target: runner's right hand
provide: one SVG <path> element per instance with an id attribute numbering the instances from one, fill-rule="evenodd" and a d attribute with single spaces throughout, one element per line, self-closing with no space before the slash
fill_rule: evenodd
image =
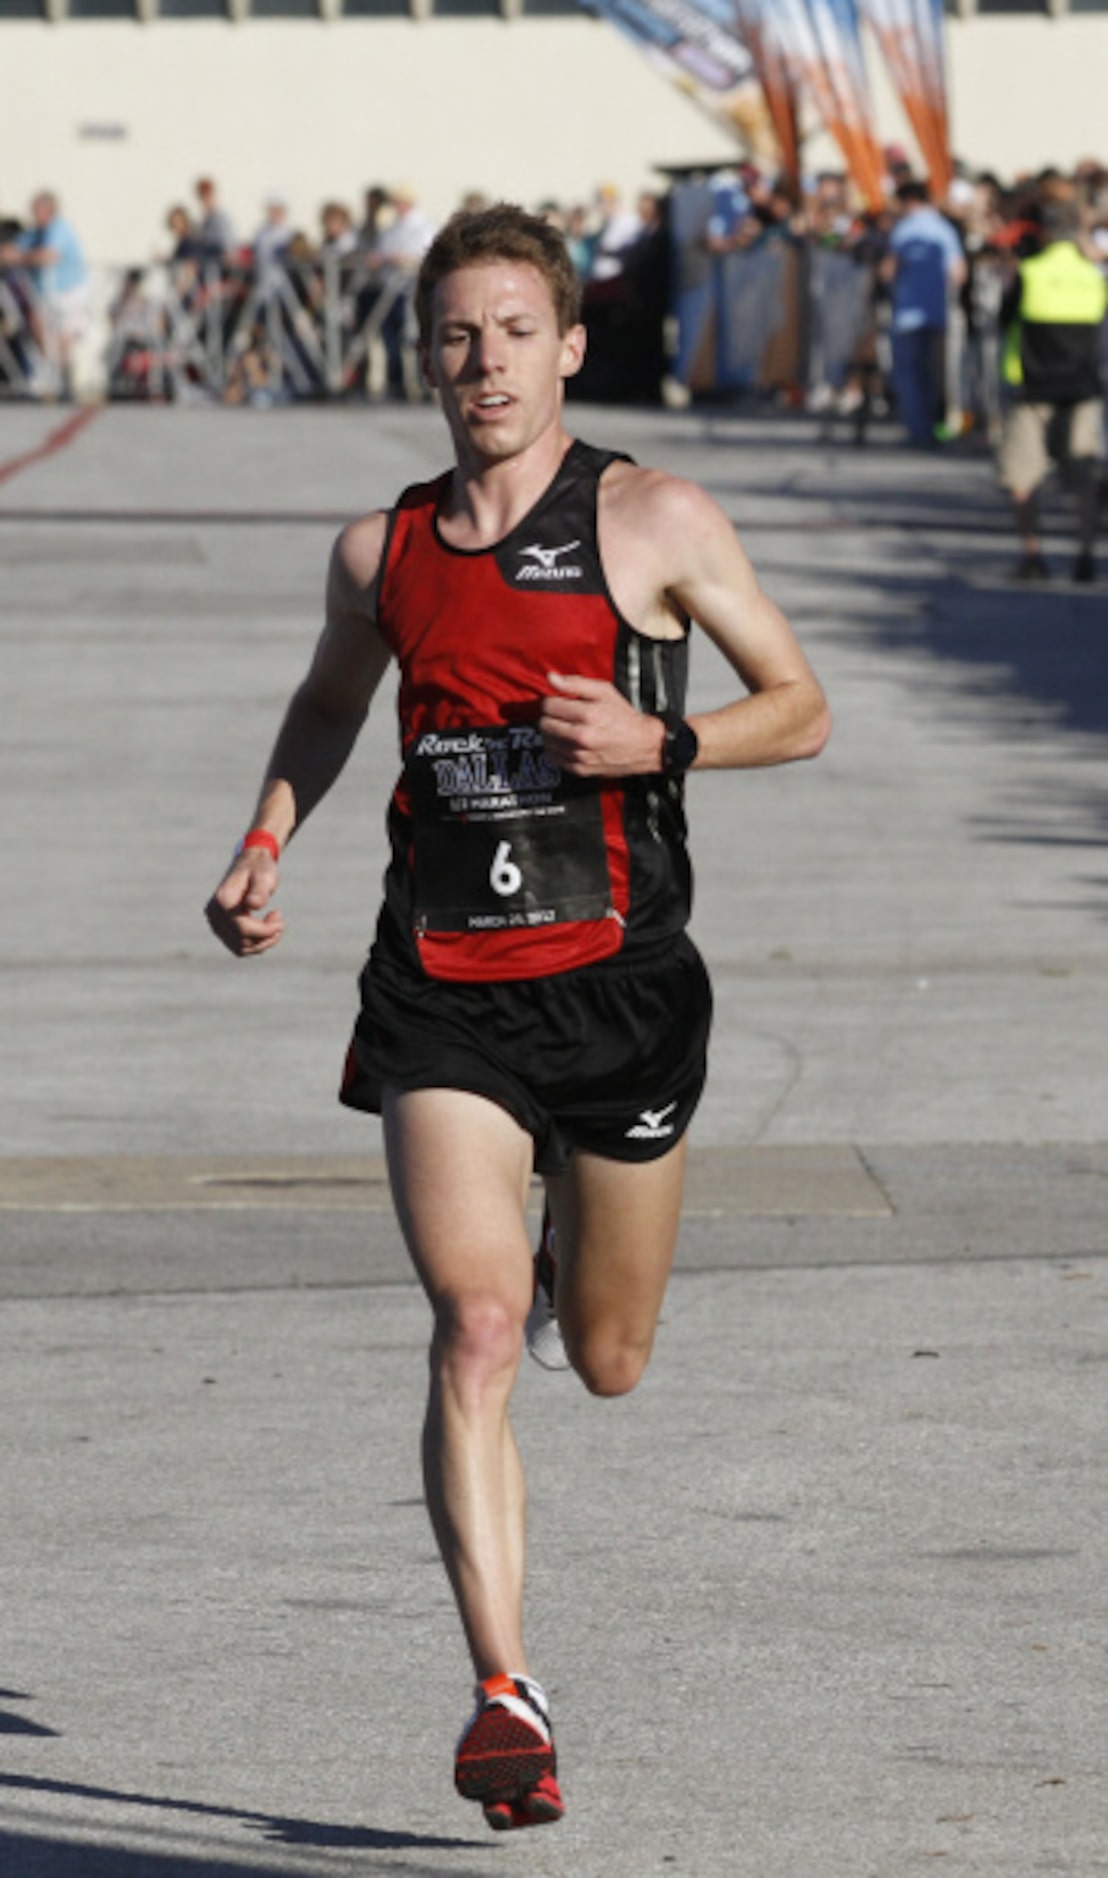
<path id="1" fill-rule="evenodd" d="M 285 931 L 284 916 L 276 909 L 262 912 L 276 891 L 279 877 L 278 865 L 264 849 L 250 848 L 236 856 L 205 909 L 205 915 L 215 936 L 237 957 L 251 957 L 270 949 L 278 943 Z"/>

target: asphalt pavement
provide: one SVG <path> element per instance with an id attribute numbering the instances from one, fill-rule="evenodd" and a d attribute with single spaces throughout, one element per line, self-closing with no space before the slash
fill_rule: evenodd
<path id="1" fill-rule="evenodd" d="M 1011 528 L 982 448 L 911 455 L 880 425 L 863 449 L 806 419 L 720 410 L 661 413 L 570 407 L 572 429 L 704 482 L 722 502 L 828 688 L 836 728 L 818 763 L 756 774 L 696 775 L 688 787 L 698 890 L 694 926 L 717 989 L 712 1081 L 694 1132 L 688 1207 L 654 1361 L 639 1392 L 612 1403 L 526 1364 L 515 1407 L 532 1492 L 528 1627 L 533 1665 L 552 1693 L 568 1815 L 555 1829 L 495 1838 L 451 1790 L 451 1749 L 469 1703 L 469 1672 L 421 1501 L 417 1456 L 428 1318 L 390 1211 L 377 1127 L 334 1101 L 384 861 L 383 812 L 397 757 L 389 697 L 383 697 L 339 785 L 290 850 L 282 883 L 286 943 L 263 961 L 234 962 L 211 941 L 200 911 L 247 816 L 277 719 L 316 635 L 327 552 L 339 525 L 447 461 L 439 417 L 431 407 L 271 411 L 0 407 L 0 631 L 3 653 L 0 1137 L 0 1873 L 5 1878 L 306 1878 L 388 1873 L 689 1878 L 1089 1878 L 1108 1869 L 1105 1516 L 1108 1253 L 1108 587 L 1074 587 L 1063 504 L 1048 514 L 1049 589 L 1014 588 Z M 727 668 L 698 637 L 693 708 L 727 694 Z"/>

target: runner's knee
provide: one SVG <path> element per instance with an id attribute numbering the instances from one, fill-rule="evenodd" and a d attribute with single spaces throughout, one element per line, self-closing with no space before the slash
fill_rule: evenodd
<path id="1" fill-rule="evenodd" d="M 630 1393 L 640 1381 L 648 1363 L 651 1350 L 650 1342 L 643 1343 L 616 1331 L 591 1331 L 576 1335 L 563 1327 L 567 1349 L 572 1365 L 590 1393 L 602 1397 L 614 1397 Z"/>
<path id="2" fill-rule="evenodd" d="M 440 1301 L 436 1310 L 436 1326 L 432 1349 L 432 1365 L 453 1378 L 456 1384 L 478 1388 L 495 1381 L 506 1372 L 514 1373 L 522 1352 L 523 1318 L 508 1300 L 494 1294 L 482 1293 Z"/>

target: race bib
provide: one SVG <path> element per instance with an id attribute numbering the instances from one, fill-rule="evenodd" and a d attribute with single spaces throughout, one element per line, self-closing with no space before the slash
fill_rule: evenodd
<path id="1" fill-rule="evenodd" d="M 563 774 L 545 756 L 540 732 L 532 724 L 423 733 L 415 739 L 405 765 L 414 822 L 414 912 L 417 932 L 482 932 L 601 920 L 612 912 L 612 898 L 599 793 L 593 784 Z"/>

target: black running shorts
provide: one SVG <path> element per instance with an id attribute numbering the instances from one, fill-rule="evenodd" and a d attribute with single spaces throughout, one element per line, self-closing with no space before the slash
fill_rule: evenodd
<path id="1" fill-rule="evenodd" d="M 340 1098 L 349 1107 L 380 1114 L 382 1089 L 456 1088 L 485 1096 L 504 1107 L 534 1139 L 536 1170 L 552 1175 L 563 1171 L 574 1147 L 622 1162 L 650 1161 L 668 1152 L 686 1131 L 703 1089 L 713 1000 L 708 975 L 696 947 L 683 933 L 661 952 L 633 964 L 617 960 L 534 980 L 476 984 L 436 981 L 375 953 L 361 976 L 362 1007 L 348 1055 Z"/>

